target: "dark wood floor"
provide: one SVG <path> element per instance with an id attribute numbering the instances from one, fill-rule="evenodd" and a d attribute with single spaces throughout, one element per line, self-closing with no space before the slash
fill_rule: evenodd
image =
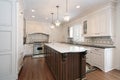
<path id="1" fill-rule="evenodd" d="M 26 57 L 24 61 L 24 65 L 19 76 L 19 80 L 55 80 L 52 75 L 46 63 L 45 62 L 44 58 L 39 58 L 33 59 L 30 57 Z M 92 72 L 91 72 L 86 75 L 87 79 L 88 80 L 120 80 L 120 71 L 114 70 L 107 73 L 105 73 L 99 70 L 97 70 Z"/>

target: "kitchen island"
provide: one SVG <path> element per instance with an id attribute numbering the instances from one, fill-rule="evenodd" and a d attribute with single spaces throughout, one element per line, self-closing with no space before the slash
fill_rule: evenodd
<path id="1" fill-rule="evenodd" d="M 54 76 L 55 80 L 82 80 L 82 78 L 85 78 L 86 66 L 86 56 L 85 58 L 86 53 L 86 49 L 83 47 L 73 45 L 60 43 L 48 43 L 50 44 L 45 44 L 45 45 L 46 61 L 48 65 Z"/>

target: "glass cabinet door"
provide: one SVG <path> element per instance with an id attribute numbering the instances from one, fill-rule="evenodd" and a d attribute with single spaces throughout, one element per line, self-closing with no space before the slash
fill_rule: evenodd
<path id="1" fill-rule="evenodd" d="M 87 20 L 83 22 L 83 34 L 87 34 Z"/>

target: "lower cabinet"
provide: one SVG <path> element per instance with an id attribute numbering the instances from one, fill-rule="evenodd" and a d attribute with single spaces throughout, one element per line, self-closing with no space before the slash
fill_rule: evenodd
<path id="1" fill-rule="evenodd" d="M 86 58 L 86 62 L 90 64 L 91 65 L 93 65 L 92 61 L 93 59 L 92 58 L 92 54 L 91 50 L 88 50 L 87 53 Z"/>
<path id="2" fill-rule="evenodd" d="M 91 47 L 89 51 L 87 53 L 86 58 L 86 62 L 93 66 L 95 66 L 104 71 L 105 72 L 107 72 L 113 69 L 113 52 L 112 48 L 104 48 L 106 49 L 100 48 L 95 48 Z"/>
<path id="3" fill-rule="evenodd" d="M 50 69 L 54 76 L 55 80 L 80 80 L 85 77 L 86 67 L 85 69 L 86 63 L 86 58 L 84 54 L 85 53 L 62 53 L 58 52 L 50 47 L 46 46 L 45 47 L 46 58 L 45 56 L 46 60 L 46 61 Z"/>

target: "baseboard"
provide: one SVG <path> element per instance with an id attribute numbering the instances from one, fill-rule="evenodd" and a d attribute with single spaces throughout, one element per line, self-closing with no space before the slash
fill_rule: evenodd
<path id="1" fill-rule="evenodd" d="M 21 72 L 23 67 L 23 64 L 22 64 L 19 69 L 18 76 Z"/>
<path id="2" fill-rule="evenodd" d="M 32 57 L 32 54 L 28 54 L 30 55 L 26 55 L 23 57 L 23 61 L 26 57 Z"/>
<path id="3" fill-rule="evenodd" d="M 45 55 L 43 54 L 39 55 L 33 55 L 32 58 L 34 58 L 45 57 Z"/>

